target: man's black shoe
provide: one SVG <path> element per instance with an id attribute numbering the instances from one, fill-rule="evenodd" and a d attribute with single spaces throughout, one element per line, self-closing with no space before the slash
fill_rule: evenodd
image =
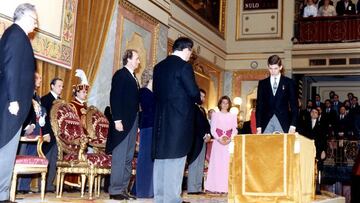
<path id="1" fill-rule="evenodd" d="M 207 193 L 201 192 L 189 192 L 186 194 L 191 195 L 204 195 Z"/>
<path id="2" fill-rule="evenodd" d="M 187 201 L 186 201 L 182 201 L 182 203 L 191 203 Z"/>
<path id="3" fill-rule="evenodd" d="M 122 194 L 127 197 L 131 200 L 136 200 L 136 197 L 132 195 L 129 193 L 124 193 L 126 194 Z"/>
<path id="4" fill-rule="evenodd" d="M 1 203 L 18 203 L 16 202 L 11 201 L 9 200 L 3 200 L 1 201 L 0 202 Z"/>
<path id="5" fill-rule="evenodd" d="M 110 195 L 110 199 L 119 200 L 129 200 L 129 198 L 128 197 L 121 194 L 116 194 L 118 195 Z"/>

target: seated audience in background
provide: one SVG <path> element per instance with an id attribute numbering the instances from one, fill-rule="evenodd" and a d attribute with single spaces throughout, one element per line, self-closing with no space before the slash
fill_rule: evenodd
<path id="1" fill-rule="evenodd" d="M 320 0 L 316 3 L 318 8 L 322 7 L 324 4 L 324 0 Z M 331 0 L 329 0 L 329 4 L 332 5 L 334 5 L 334 2 Z M 336 2 L 337 0 L 334 1 Z"/>
<path id="2" fill-rule="evenodd" d="M 318 15 L 321 16 L 335 16 L 337 15 L 336 10 L 334 6 L 330 4 L 330 0 L 326 0 L 322 1 L 323 3 L 323 4 L 320 8 L 319 6 Z"/>
<path id="3" fill-rule="evenodd" d="M 307 3 L 306 7 L 304 9 L 303 17 L 316 17 L 318 13 L 318 10 L 315 4 L 314 5 L 314 0 L 308 0 Z"/>
<path id="4" fill-rule="evenodd" d="M 213 113 L 210 125 L 211 127 L 211 134 L 213 135 L 214 139 L 212 146 L 208 169 L 208 173 L 207 178 L 205 184 L 205 190 L 212 192 L 228 193 L 228 187 L 229 165 L 230 157 L 229 144 L 233 136 L 237 134 L 237 115 L 229 112 L 231 105 L 231 99 L 227 96 L 222 96 L 218 103 L 218 107 L 220 111 Z"/>
<path id="5" fill-rule="evenodd" d="M 350 0 L 342 0 L 338 2 L 337 1 L 336 8 L 336 12 L 339 16 L 348 15 L 352 15 L 356 14 L 356 9 L 354 3 Z"/>

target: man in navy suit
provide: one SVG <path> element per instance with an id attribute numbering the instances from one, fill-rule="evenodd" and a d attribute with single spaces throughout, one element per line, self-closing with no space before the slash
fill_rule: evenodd
<path id="1" fill-rule="evenodd" d="M 156 107 L 153 139 L 152 146 L 152 157 L 155 159 L 154 164 L 154 197 L 156 203 L 177 203 L 181 202 L 181 188 L 186 158 L 191 149 L 194 138 L 194 104 L 200 102 L 200 92 L 195 80 L 194 72 L 192 66 L 188 62 L 192 52 L 193 42 L 190 38 L 180 37 L 174 43 L 172 48 L 173 53 L 154 67 L 153 82 L 153 89 Z"/>
<path id="2" fill-rule="evenodd" d="M 114 122 L 112 133 L 108 136 L 106 149 L 107 153 L 112 153 L 112 162 L 110 180 L 110 185 L 109 189 L 110 199 L 122 200 L 133 199 L 137 199 L 128 193 L 127 189 L 131 176 L 132 166 L 132 162 L 135 150 L 136 140 L 138 125 L 139 97 L 139 85 L 134 72 L 140 63 L 138 52 L 132 49 L 127 49 L 122 58 L 124 67 L 117 71 L 113 76 L 112 81 L 110 95 L 110 104 L 112 115 Z"/>
<path id="3" fill-rule="evenodd" d="M 296 90 L 293 80 L 282 75 L 281 72 L 283 68 L 280 57 L 276 55 L 273 55 L 268 58 L 268 65 L 270 76 L 265 79 L 259 81 L 257 95 L 256 118 L 257 134 L 278 132 L 289 133 L 295 133 L 298 113 Z"/>
<path id="4" fill-rule="evenodd" d="M 13 18 L 15 22 L 3 33 L 0 43 L 0 103 L 2 106 L 0 110 L 0 172 L 0 201 L 8 202 L 9 196 L 10 183 L 11 179 L 22 126 L 30 110 L 32 102 L 32 98 L 34 91 L 34 84 L 35 62 L 33 50 L 28 35 L 34 30 L 37 25 L 37 16 L 35 6 L 31 4 L 26 3 L 18 6 L 15 10 Z"/>

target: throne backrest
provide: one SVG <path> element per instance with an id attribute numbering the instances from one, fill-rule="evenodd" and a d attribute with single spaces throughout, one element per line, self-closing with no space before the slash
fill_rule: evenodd
<path id="1" fill-rule="evenodd" d="M 88 132 L 90 140 L 89 141 L 89 145 L 99 148 L 104 148 L 106 143 L 109 130 L 109 122 L 105 115 L 95 107 L 94 106 L 90 106 L 87 110 L 86 119 L 87 132 Z"/>
<path id="2" fill-rule="evenodd" d="M 62 151 L 66 153 L 72 153 L 76 154 L 79 150 L 81 141 L 87 138 L 83 130 L 80 119 L 77 114 L 71 106 L 62 100 L 56 100 L 53 104 L 51 111 L 51 124 L 59 147 L 59 151 Z"/>

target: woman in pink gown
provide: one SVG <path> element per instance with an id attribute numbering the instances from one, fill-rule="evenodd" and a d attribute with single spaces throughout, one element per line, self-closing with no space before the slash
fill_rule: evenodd
<path id="1" fill-rule="evenodd" d="M 214 138 L 212 145 L 212 149 L 210 158 L 209 162 L 207 178 L 205 184 L 205 190 L 211 192 L 228 193 L 228 185 L 229 163 L 230 157 L 229 144 L 231 141 L 232 136 L 237 135 L 237 115 L 229 112 L 231 105 L 231 99 L 227 96 L 222 96 L 218 103 L 218 107 L 221 111 L 212 114 L 211 125 L 211 132 Z"/>

